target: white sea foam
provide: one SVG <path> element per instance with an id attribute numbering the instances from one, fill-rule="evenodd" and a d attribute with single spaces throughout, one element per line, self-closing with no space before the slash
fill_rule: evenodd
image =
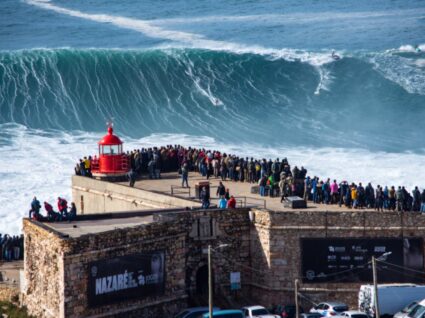
<path id="1" fill-rule="evenodd" d="M 425 51 L 425 44 L 421 44 L 416 46 L 410 45 L 404 45 L 400 46 L 397 50 L 391 50 L 389 51 L 410 52 L 417 52 L 417 48 L 419 48 L 420 51 Z"/>
<path id="2" fill-rule="evenodd" d="M 388 51 L 384 53 L 377 53 L 370 57 L 369 61 L 373 64 L 376 70 L 389 80 L 396 83 L 410 93 L 415 94 L 425 95 L 425 74 L 422 68 L 421 60 L 389 53 Z"/>
<path id="3" fill-rule="evenodd" d="M 329 91 L 330 89 L 330 85 L 332 82 L 333 76 L 331 75 L 331 71 L 322 66 L 316 66 L 318 74 L 319 72 L 320 78 L 320 79 L 317 87 L 314 93 L 315 95 L 319 95 L 322 90 Z"/>
<path id="4" fill-rule="evenodd" d="M 373 19 L 385 17 L 393 17 L 402 16 L 405 20 L 406 16 L 413 15 L 416 20 L 418 15 L 422 12 L 425 13 L 424 9 L 419 8 L 417 9 L 405 9 L 381 11 L 372 12 L 368 11 L 348 12 L 297 12 L 282 14 L 263 14 L 241 15 L 215 15 L 178 18 L 170 18 L 151 20 L 149 21 L 157 25 L 171 24 L 190 24 L 199 23 L 203 24 L 208 23 L 245 22 L 256 22 L 276 24 L 276 23 L 291 24 L 322 22 L 333 20 L 348 20 Z"/>
<path id="5" fill-rule="evenodd" d="M 71 202 L 71 178 L 76 161 L 84 155 L 93 154 L 97 151 L 97 142 L 103 134 L 80 132 L 66 133 L 58 131 L 46 132 L 27 128 L 21 125 L 4 124 L 0 126 L 0 174 L 2 182 L 0 184 L 0 233 L 20 233 L 22 218 L 27 215 L 32 197 L 36 195 L 41 202 L 49 201 L 56 207 L 57 196 L 63 196 Z M 423 188 L 425 177 L 425 154 L 372 152 L 360 149 L 313 148 L 279 147 L 275 148 L 249 144 L 229 144 L 217 141 L 211 137 L 167 134 L 156 134 L 137 140 L 123 137 L 125 150 L 159 145 L 175 144 L 221 150 L 229 153 L 260 158 L 287 157 L 293 165 L 304 166 L 309 170 L 309 174 L 357 182 L 367 182 L 372 180 L 373 184 L 404 185 L 410 190 L 415 184 Z"/>
<path id="6" fill-rule="evenodd" d="M 247 45 L 238 43 L 208 39 L 201 35 L 193 33 L 166 29 L 156 24 L 152 21 L 105 14 L 91 14 L 58 6 L 51 3 L 48 3 L 37 0 L 27 0 L 28 3 L 44 9 L 67 15 L 101 23 L 107 23 L 112 24 L 118 27 L 136 31 L 153 38 L 158 38 L 182 43 L 185 47 L 190 46 L 190 47 L 207 49 L 221 51 L 229 51 L 239 54 L 250 53 L 270 56 L 272 58 L 293 61 L 297 60 L 317 66 L 326 64 L 334 61 L 328 52 L 308 52 L 303 50 L 287 49 L 288 48 L 280 49 L 268 48 L 258 45 Z"/>
<path id="7" fill-rule="evenodd" d="M 424 68 L 425 66 L 425 59 L 418 59 L 413 62 L 415 66 L 416 65 L 417 67 Z"/>

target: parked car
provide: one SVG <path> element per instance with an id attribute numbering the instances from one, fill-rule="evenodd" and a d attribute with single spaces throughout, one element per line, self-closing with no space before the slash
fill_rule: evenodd
<path id="1" fill-rule="evenodd" d="M 217 311 L 213 312 L 212 317 L 213 318 L 246 318 L 241 310 L 219 310 L 221 311 Z M 210 318 L 210 317 L 209 313 L 205 313 L 202 317 L 203 318 Z"/>
<path id="2" fill-rule="evenodd" d="M 323 316 L 319 313 L 302 313 L 301 315 L 300 313 L 300 318 L 322 318 Z"/>
<path id="3" fill-rule="evenodd" d="M 400 311 L 395 314 L 394 317 L 395 318 L 405 318 L 409 317 L 409 315 L 419 304 L 419 302 L 418 301 L 414 301 L 410 303 Z"/>
<path id="4" fill-rule="evenodd" d="M 415 306 L 413 310 L 408 314 L 408 317 L 413 318 L 425 318 L 425 299 L 421 301 L 420 301 L 417 306 Z"/>
<path id="5" fill-rule="evenodd" d="M 296 310 L 296 306 L 292 304 L 290 305 L 279 305 L 274 308 L 272 312 L 273 313 L 278 315 L 282 318 L 295 318 Z M 302 307 L 300 305 L 299 307 L 299 314 L 304 313 L 304 311 Z"/>
<path id="6" fill-rule="evenodd" d="M 279 316 L 277 315 L 272 314 L 265 308 L 261 306 L 248 306 L 241 308 L 241 309 L 244 314 L 244 317 L 251 318 L 257 317 L 260 318 L 279 318 Z"/>
<path id="7" fill-rule="evenodd" d="M 345 303 L 339 302 L 322 302 L 312 308 L 311 308 L 310 312 L 313 313 L 318 313 L 322 315 L 323 317 L 327 317 L 339 315 L 343 312 L 348 311 L 348 307 Z"/>
<path id="8" fill-rule="evenodd" d="M 209 312 L 209 307 L 191 307 L 193 308 L 188 308 L 182 311 L 173 318 L 201 318 L 203 315 L 204 314 Z M 221 309 L 218 307 L 213 307 L 213 312 L 218 311 Z"/>
<path id="9" fill-rule="evenodd" d="M 339 317 L 346 318 L 370 318 L 366 313 L 358 311 L 347 311 L 340 314 L 339 313 Z"/>

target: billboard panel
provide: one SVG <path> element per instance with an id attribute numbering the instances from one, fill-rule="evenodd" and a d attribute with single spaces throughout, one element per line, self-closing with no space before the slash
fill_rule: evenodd
<path id="1" fill-rule="evenodd" d="M 89 306 L 99 306 L 113 302 L 116 302 L 133 298 L 140 298 L 161 295 L 164 293 L 165 275 L 165 260 L 163 251 L 156 251 L 147 253 L 130 255 L 94 262 L 89 264 L 88 287 L 88 298 Z"/>
<path id="2" fill-rule="evenodd" d="M 380 283 L 393 282 L 412 282 L 423 283 L 425 280 L 422 274 L 401 268 L 406 267 L 415 270 L 424 271 L 423 248 L 423 243 L 422 238 L 310 238 L 301 238 L 302 258 L 302 270 L 303 282 L 307 283 L 328 282 L 368 282 L 372 281 L 371 260 L 372 256 L 379 257 L 388 252 L 392 252 L 384 259 L 389 263 L 395 264 L 401 267 L 390 266 L 383 263 L 378 263 L 378 278 Z"/>

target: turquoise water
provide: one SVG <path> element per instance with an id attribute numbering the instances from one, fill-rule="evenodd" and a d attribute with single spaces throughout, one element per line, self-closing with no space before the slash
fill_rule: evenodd
<path id="1" fill-rule="evenodd" d="M 216 146 L 236 153 L 291 157 L 299 165 L 306 164 L 312 174 L 356 181 L 386 182 L 411 186 L 423 183 L 425 176 L 422 168 L 425 163 L 423 129 L 425 114 L 425 1 L 197 1 L 93 1 L 1 0 L 0 5 L 0 161 L 2 219 L 0 229 L 12 224 L 16 230 L 33 192 L 52 201 L 56 195 L 69 195 L 69 179 L 73 164 L 82 154 L 96 152 L 96 141 L 105 132 L 105 121 L 113 119 L 117 131 L 132 148 L 150 144 L 178 143 Z M 340 59 L 331 58 L 334 50 Z"/>

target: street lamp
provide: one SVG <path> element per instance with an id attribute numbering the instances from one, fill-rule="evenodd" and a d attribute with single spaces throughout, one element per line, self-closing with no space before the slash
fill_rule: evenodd
<path id="1" fill-rule="evenodd" d="M 386 260 L 387 256 L 391 255 L 392 253 L 393 252 L 389 251 L 376 258 L 374 257 L 376 256 L 372 256 L 373 279 L 374 288 L 374 292 L 375 312 L 375 316 L 376 318 L 380 318 L 380 314 L 378 300 L 378 295 L 377 280 L 376 261 L 382 261 Z"/>
<path id="2" fill-rule="evenodd" d="M 378 261 L 385 261 L 387 257 L 388 256 L 392 254 L 392 253 L 393 252 L 389 251 L 385 253 L 381 255 L 381 256 L 376 259 Z"/>
<path id="3" fill-rule="evenodd" d="M 212 318 L 213 306 L 213 300 L 212 281 L 212 252 L 211 254 L 212 249 L 211 245 L 208 245 L 208 287 L 209 293 L 208 291 L 209 299 L 209 318 Z M 220 244 L 220 245 L 216 247 L 216 249 L 221 248 L 223 248 L 228 246 L 231 244 Z"/>

